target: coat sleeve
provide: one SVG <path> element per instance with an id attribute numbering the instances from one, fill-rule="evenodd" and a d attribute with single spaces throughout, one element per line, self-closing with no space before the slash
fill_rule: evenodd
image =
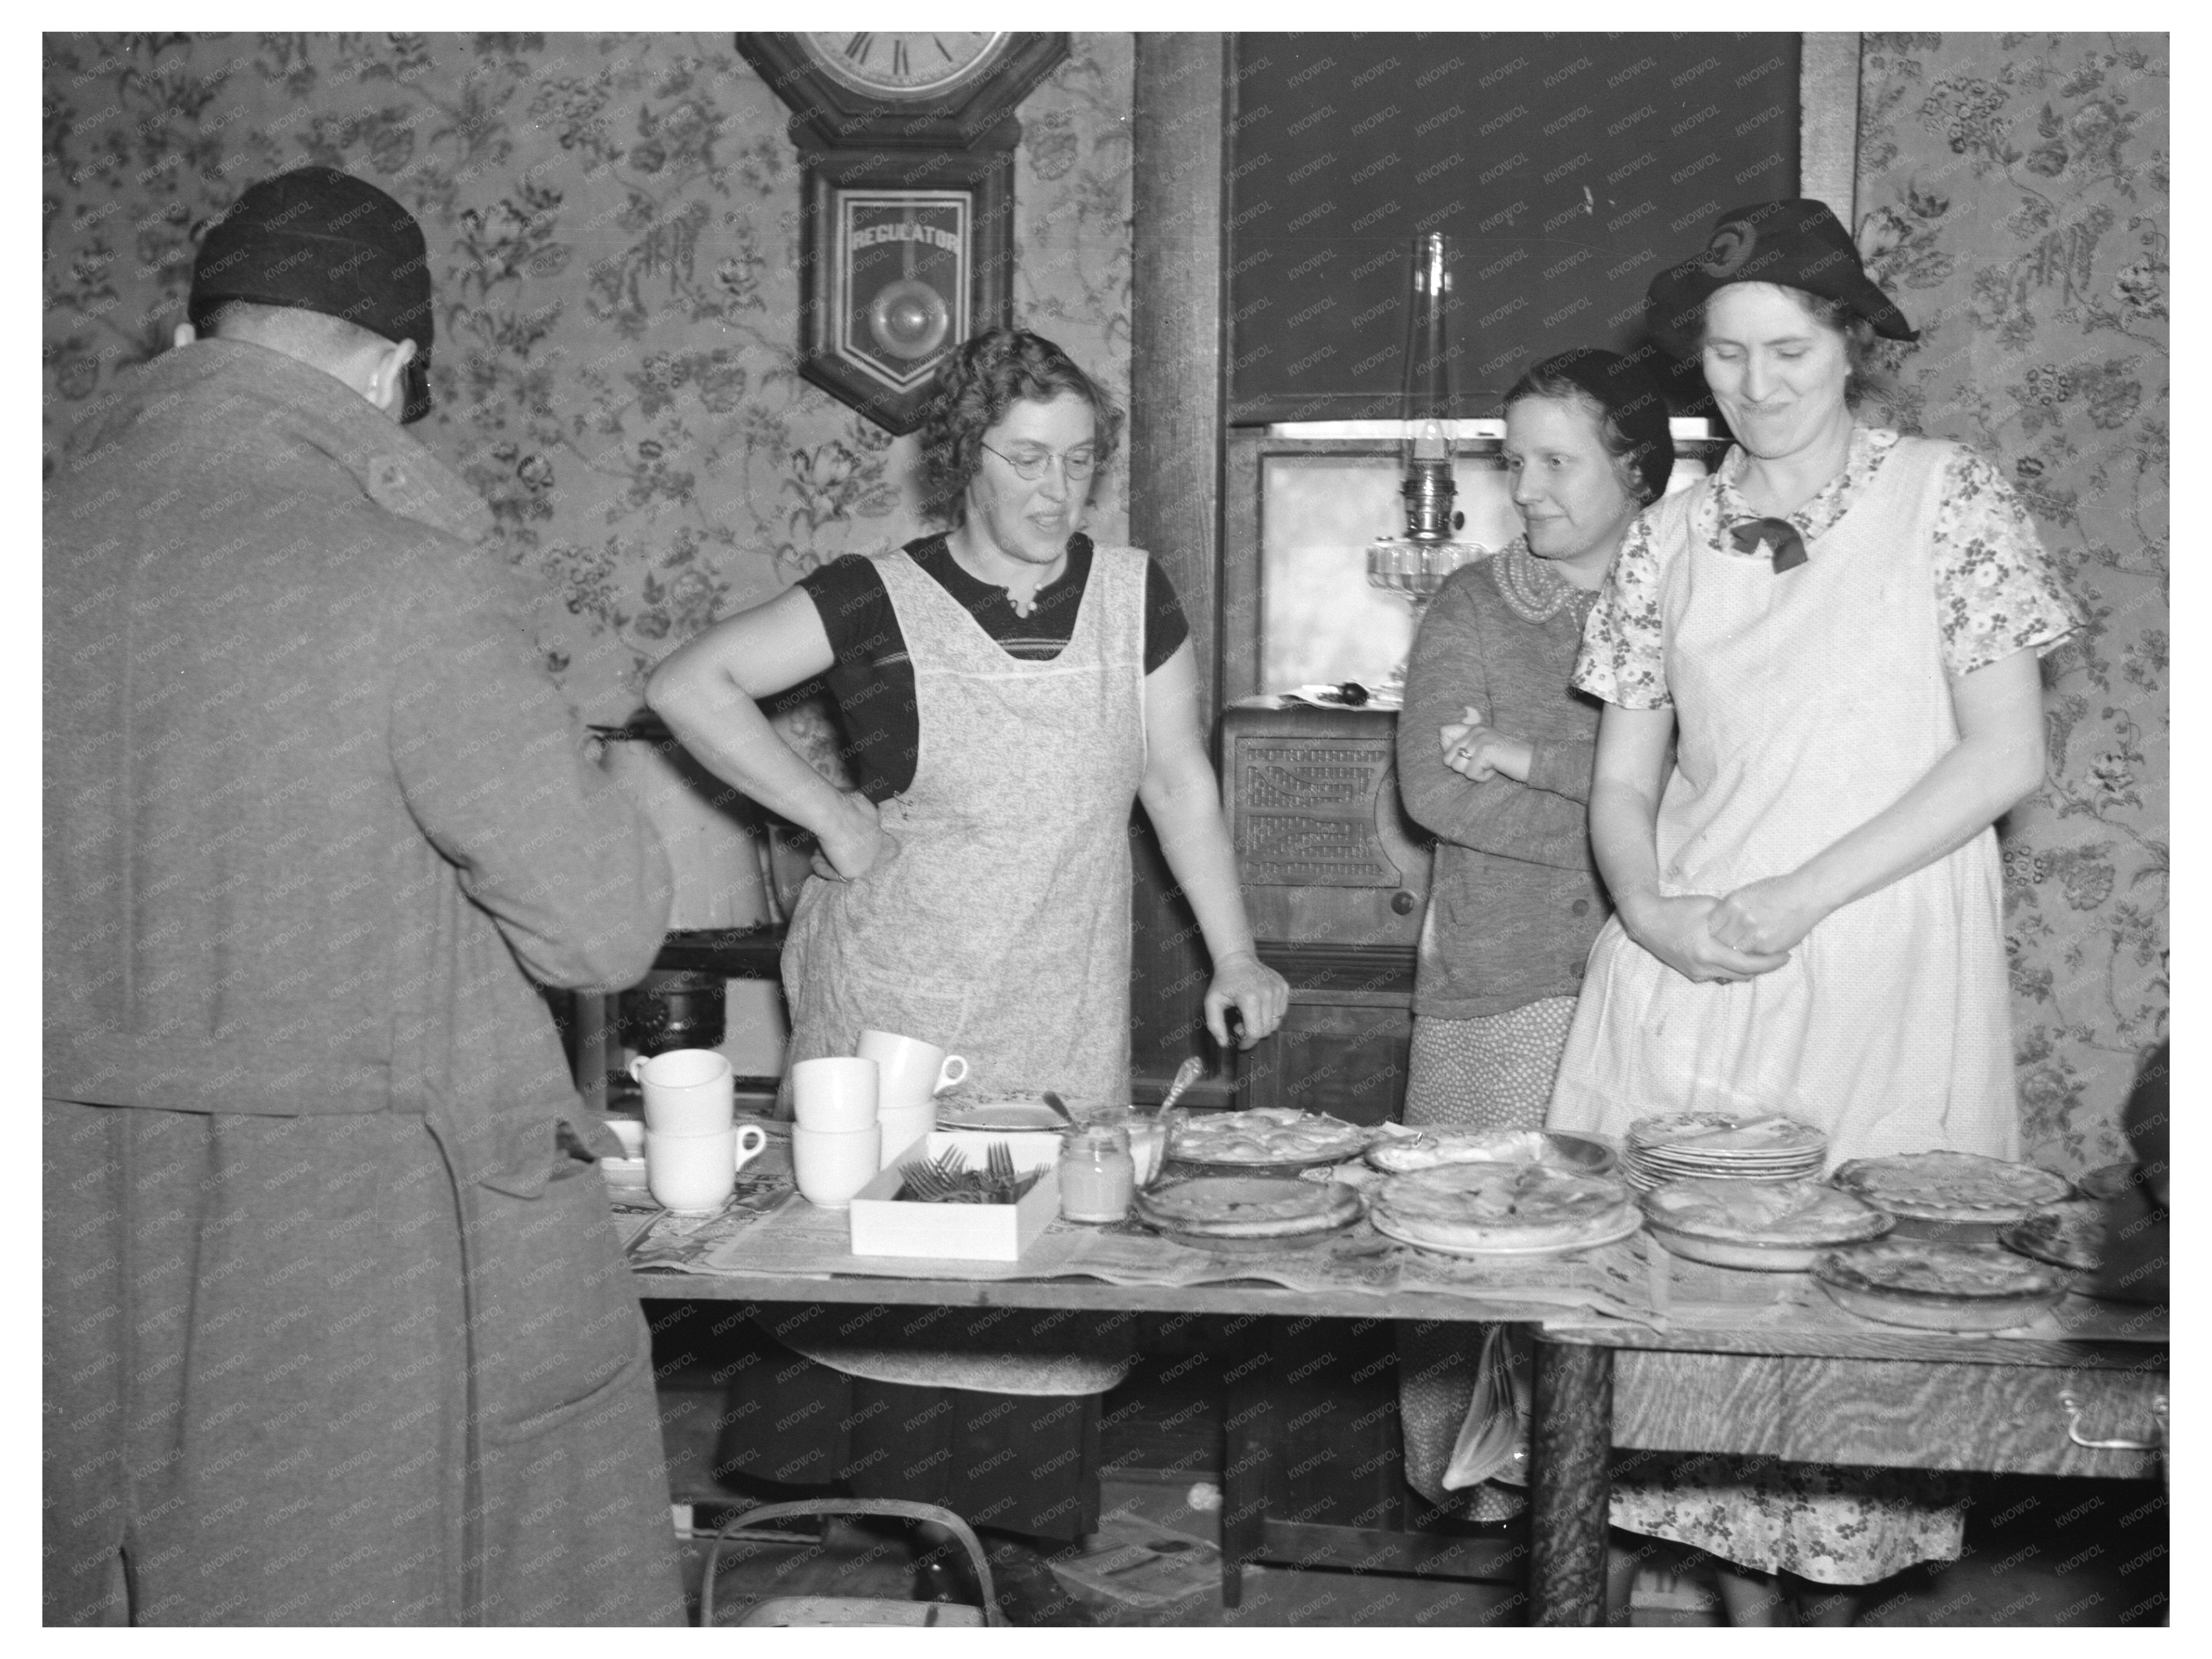
<path id="1" fill-rule="evenodd" d="M 637 982 L 650 968 L 665 933 L 673 896 L 670 863 L 655 831 L 614 782 L 587 757 L 582 726 L 537 659 L 502 571 L 487 553 L 447 537 L 424 532 L 409 556 L 413 597 L 404 632 L 408 642 L 394 678 L 389 742 L 392 759 L 407 807 L 428 839 L 455 868 L 464 893 L 490 916 L 528 974 L 548 987 L 611 992 Z"/>
<path id="2" fill-rule="evenodd" d="M 1477 596 L 1478 568 L 1470 567 L 1449 580 L 1429 607 L 1415 640 L 1408 665 L 1405 703 L 1399 717 L 1396 750 L 1401 793 L 1410 817 L 1447 842 L 1494 854 L 1562 869 L 1583 870 L 1588 866 L 1586 812 L 1580 800 L 1499 775 L 1477 784 L 1445 766 L 1438 734 L 1443 725 L 1461 721 L 1468 705 L 1492 717 Z"/>

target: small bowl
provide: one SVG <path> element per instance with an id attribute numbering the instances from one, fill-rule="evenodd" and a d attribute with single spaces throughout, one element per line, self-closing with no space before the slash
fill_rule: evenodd
<path id="1" fill-rule="evenodd" d="M 597 1162 L 607 1186 L 611 1190 L 623 1193 L 644 1193 L 647 1188 L 646 1158 L 641 1156 L 633 1158 L 602 1158 Z"/>

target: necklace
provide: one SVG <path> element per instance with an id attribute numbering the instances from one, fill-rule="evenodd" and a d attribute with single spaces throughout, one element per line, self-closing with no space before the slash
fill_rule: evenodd
<path id="1" fill-rule="evenodd" d="M 1493 568 L 1501 593 L 1516 615 L 1530 623 L 1542 623 L 1574 605 L 1586 610 L 1595 592 L 1575 587 L 1532 554 L 1523 543 L 1516 542 L 1494 558 Z"/>

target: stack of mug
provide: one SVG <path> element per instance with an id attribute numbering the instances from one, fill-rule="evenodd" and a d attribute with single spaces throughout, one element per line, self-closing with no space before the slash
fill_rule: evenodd
<path id="1" fill-rule="evenodd" d="M 793 1159 L 796 1185 L 808 1202 L 830 1210 L 848 1207 L 860 1190 L 935 1127 L 937 1095 L 964 1080 L 969 1070 L 964 1058 L 913 1037 L 872 1030 L 862 1031 L 854 1057 L 828 1057 L 797 1062 L 792 1069 L 793 1110 Z"/>
<path id="2" fill-rule="evenodd" d="M 735 1125 L 732 1070 L 726 1056 L 710 1049 L 678 1049 L 632 1060 L 629 1071 L 642 1086 L 647 1186 L 654 1200 L 674 1214 L 708 1215 L 719 1211 L 733 1194 L 735 1172 L 763 1149 L 768 1137 L 761 1124 Z"/>

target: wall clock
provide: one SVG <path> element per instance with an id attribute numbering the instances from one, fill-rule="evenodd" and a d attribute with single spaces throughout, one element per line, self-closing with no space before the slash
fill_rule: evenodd
<path id="1" fill-rule="evenodd" d="M 972 335 L 1011 321 L 1013 151 L 1021 134 L 1015 107 L 1067 52 L 1066 34 L 919 31 L 887 33 L 852 32 L 737 35 L 738 51 L 793 111 L 788 125 L 804 168 L 799 346 L 801 374 L 896 434 L 914 430 L 939 362 Z"/>
<path id="2" fill-rule="evenodd" d="M 1011 118 L 1016 106 L 1067 54 L 1066 33 L 938 31 L 836 32 L 738 34 L 738 51 L 791 107 L 790 133 L 802 149 L 870 146 L 1012 148 L 1019 134 Z"/>

